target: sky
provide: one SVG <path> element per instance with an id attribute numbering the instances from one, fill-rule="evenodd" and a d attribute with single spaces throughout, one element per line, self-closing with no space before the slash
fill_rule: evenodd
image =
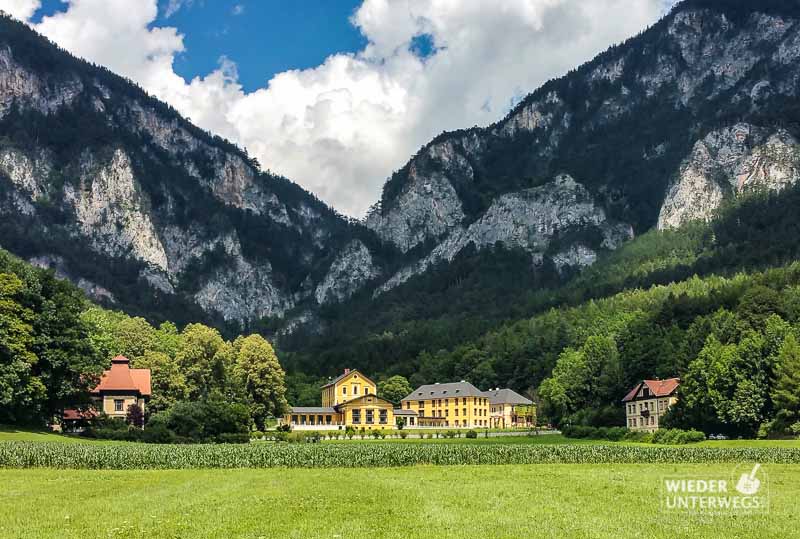
<path id="1" fill-rule="evenodd" d="M 72 53 L 130 78 L 202 127 L 234 141 L 259 160 L 263 167 L 292 179 L 344 214 L 360 218 L 378 198 L 385 180 L 429 140 L 443 131 L 489 124 L 502 118 L 515 103 L 549 79 L 562 75 L 610 46 L 638 33 L 662 16 L 674 0 L 0 0 L 0 8 L 25 22 Z"/>

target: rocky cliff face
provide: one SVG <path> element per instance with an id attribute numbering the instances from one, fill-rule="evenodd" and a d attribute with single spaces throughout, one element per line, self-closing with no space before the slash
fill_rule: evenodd
<path id="1" fill-rule="evenodd" d="M 690 156 L 682 165 L 673 183 L 670 187 L 659 215 L 658 229 L 674 228 L 693 220 L 709 220 L 726 197 L 739 195 L 748 191 L 758 189 L 779 190 L 800 180 L 800 145 L 796 138 L 783 129 L 770 130 L 743 123 L 712 132 L 696 143 Z"/>
<path id="2" fill-rule="evenodd" d="M 301 304 L 347 298 L 363 280 L 374 277 L 370 256 L 366 248 L 345 250 L 355 259 L 337 259 L 329 272 L 325 269 L 343 245 L 341 235 L 348 225 L 315 198 L 284 179 L 261 173 L 240 150 L 195 128 L 170 109 L 119 78 L 69 57 L 11 20 L 0 21 L 9 31 L 0 36 L 0 212 L 3 220 L 0 244 L 41 266 L 52 267 L 61 275 L 73 280 L 95 299 L 127 308 L 154 293 L 153 302 L 166 297 L 178 313 L 157 313 L 178 318 L 183 305 L 194 305 L 214 319 L 240 323 L 266 317 L 279 317 Z M 349 285 L 337 281 L 358 266 L 364 273 L 349 276 Z M 326 275 L 324 283 L 308 283 L 311 275 Z M 36 129 L 54 136 L 19 136 Z M 35 62 L 40 55 L 51 59 L 42 67 Z M 145 304 L 142 308 L 152 314 L 155 306 Z M 71 136 L 58 132 L 73 129 Z"/>
<path id="3" fill-rule="evenodd" d="M 499 242 L 510 248 L 520 248 L 531 254 L 533 265 L 540 264 L 546 254 L 551 256 L 559 269 L 565 266 L 581 267 L 595 262 L 597 248 L 615 249 L 621 242 L 631 238 L 633 233 L 629 224 L 611 222 L 603 210 L 584 187 L 568 175 L 559 175 L 551 182 L 542 186 L 504 195 L 498 198 L 480 219 L 468 226 L 458 226 L 423 259 L 400 270 L 379 288 L 380 292 L 388 290 L 424 271 L 437 262 L 452 261 L 454 257 L 470 244 L 480 249 L 493 246 Z M 599 231 L 602 237 L 599 244 L 590 246 L 588 238 L 576 240 L 575 244 L 564 246 L 564 252 L 550 252 L 551 243 L 559 234 L 572 231 L 584 232 L 590 229 Z"/>

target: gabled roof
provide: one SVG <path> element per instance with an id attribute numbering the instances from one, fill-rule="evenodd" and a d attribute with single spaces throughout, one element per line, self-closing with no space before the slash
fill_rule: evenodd
<path id="1" fill-rule="evenodd" d="M 490 404 L 504 404 L 527 405 L 533 404 L 533 402 L 512 390 L 507 388 L 503 389 L 499 389 L 486 391 L 484 393 L 489 399 Z"/>
<path id="2" fill-rule="evenodd" d="M 393 409 L 395 404 L 389 401 L 374 394 L 366 394 L 368 395 L 363 395 L 344 402 L 340 403 L 334 407 L 337 411 L 341 411 L 342 408 L 359 402 L 371 397 L 377 402 L 386 404 Z"/>
<path id="3" fill-rule="evenodd" d="M 421 386 L 405 397 L 401 400 L 421 400 L 439 398 L 468 397 L 486 397 L 486 395 L 469 382 L 462 381 L 453 383 L 430 384 Z"/>
<path id="4" fill-rule="evenodd" d="M 646 385 L 651 394 L 648 398 L 670 396 L 676 392 L 680 384 L 680 378 L 670 378 L 663 380 L 644 380 L 633 388 L 622 400 L 622 402 L 627 402 L 635 399 L 643 385 Z"/>
<path id="5" fill-rule="evenodd" d="M 340 375 L 326 383 L 320 388 L 325 388 L 337 383 L 346 377 L 355 373 L 359 374 L 362 378 L 375 385 L 375 382 L 356 369 L 345 369 L 345 371 Z"/>
<path id="6" fill-rule="evenodd" d="M 96 394 L 105 391 L 113 391 L 117 392 L 128 391 L 132 393 L 138 393 L 143 396 L 151 396 L 151 373 L 149 369 L 130 369 L 130 363 L 127 357 L 121 356 L 117 356 L 112 361 L 111 369 L 104 372 L 99 383 L 91 392 Z"/>

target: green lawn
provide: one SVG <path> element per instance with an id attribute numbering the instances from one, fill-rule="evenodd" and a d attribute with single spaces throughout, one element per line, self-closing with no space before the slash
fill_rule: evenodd
<path id="1" fill-rule="evenodd" d="M 6 426 L 0 426 L 0 442 L 7 441 L 21 441 L 77 443 L 86 441 L 86 439 L 78 437 L 59 434 L 50 432 L 33 430 Z"/>
<path id="2" fill-rule="evenodd" d="M 613 465 L 419 466 L 410 468 L 309 470 L 305 469 L 140 471 L 40 470 L 0 470 L 0 535 L 3 539 L 166 538 L 256 539 L 261 538 L 489 538 L 670 538 L 780 539 L 799 536 L 800 522 L 797 501 L 800 491 L 800 465 L 765 465 L 762 469 L 769 477 L 770 513 L 762 516 L 719 516 L 664 512 L 660 507 L 661 478 L 672 475 L 691 476 L 727 475 L 733 471 L 730 465 L 709 465 Z"/>

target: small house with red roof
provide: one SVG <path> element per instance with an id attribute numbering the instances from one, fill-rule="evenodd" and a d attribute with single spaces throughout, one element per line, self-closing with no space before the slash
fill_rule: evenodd
<path id="1" fill-rule="evenodd" d="M 112 359 L 111 368 L 104 371 L 98 384 L 91 392 L 93 406 L 87 410 L 68 409 L 64 410 L 62 420 L 65 430 L 79 430 L 82 424 L 91 419 L 100 413 L 104 413 L 110 417 L 125 419 L 130 405 L 138 404 L 144 413 L 146 403 L 151 395 L 151 369 L 131 369 L 129 359 L 121 355 Z"/>
<path id="2" fill-rule="evenodd" d="M 663 380 L 644 380 L 631 389 L 622 400 L 626 411 L 626 426 L 631 430 L 650 432 L 658 430 L 661 417 L 665 414 L 669 407 L 677 401 L 677 391 L 680 384 L 680 378 L 671 378 Z"/>
<path id="3" fill-rule="evenodd" d="M 138 404 L 144 412 L 146 401 L 151 397 L 151 371 L 147 369 L 131 369 L 129 359 L 121 355 L 112 359 L 112 364 L 109 370 L 104 371 L 99 383 L 91 392 L 97 410 L 106 414 L 110 417 L 116 417 L 125 418 L 130 405 Z"/>

